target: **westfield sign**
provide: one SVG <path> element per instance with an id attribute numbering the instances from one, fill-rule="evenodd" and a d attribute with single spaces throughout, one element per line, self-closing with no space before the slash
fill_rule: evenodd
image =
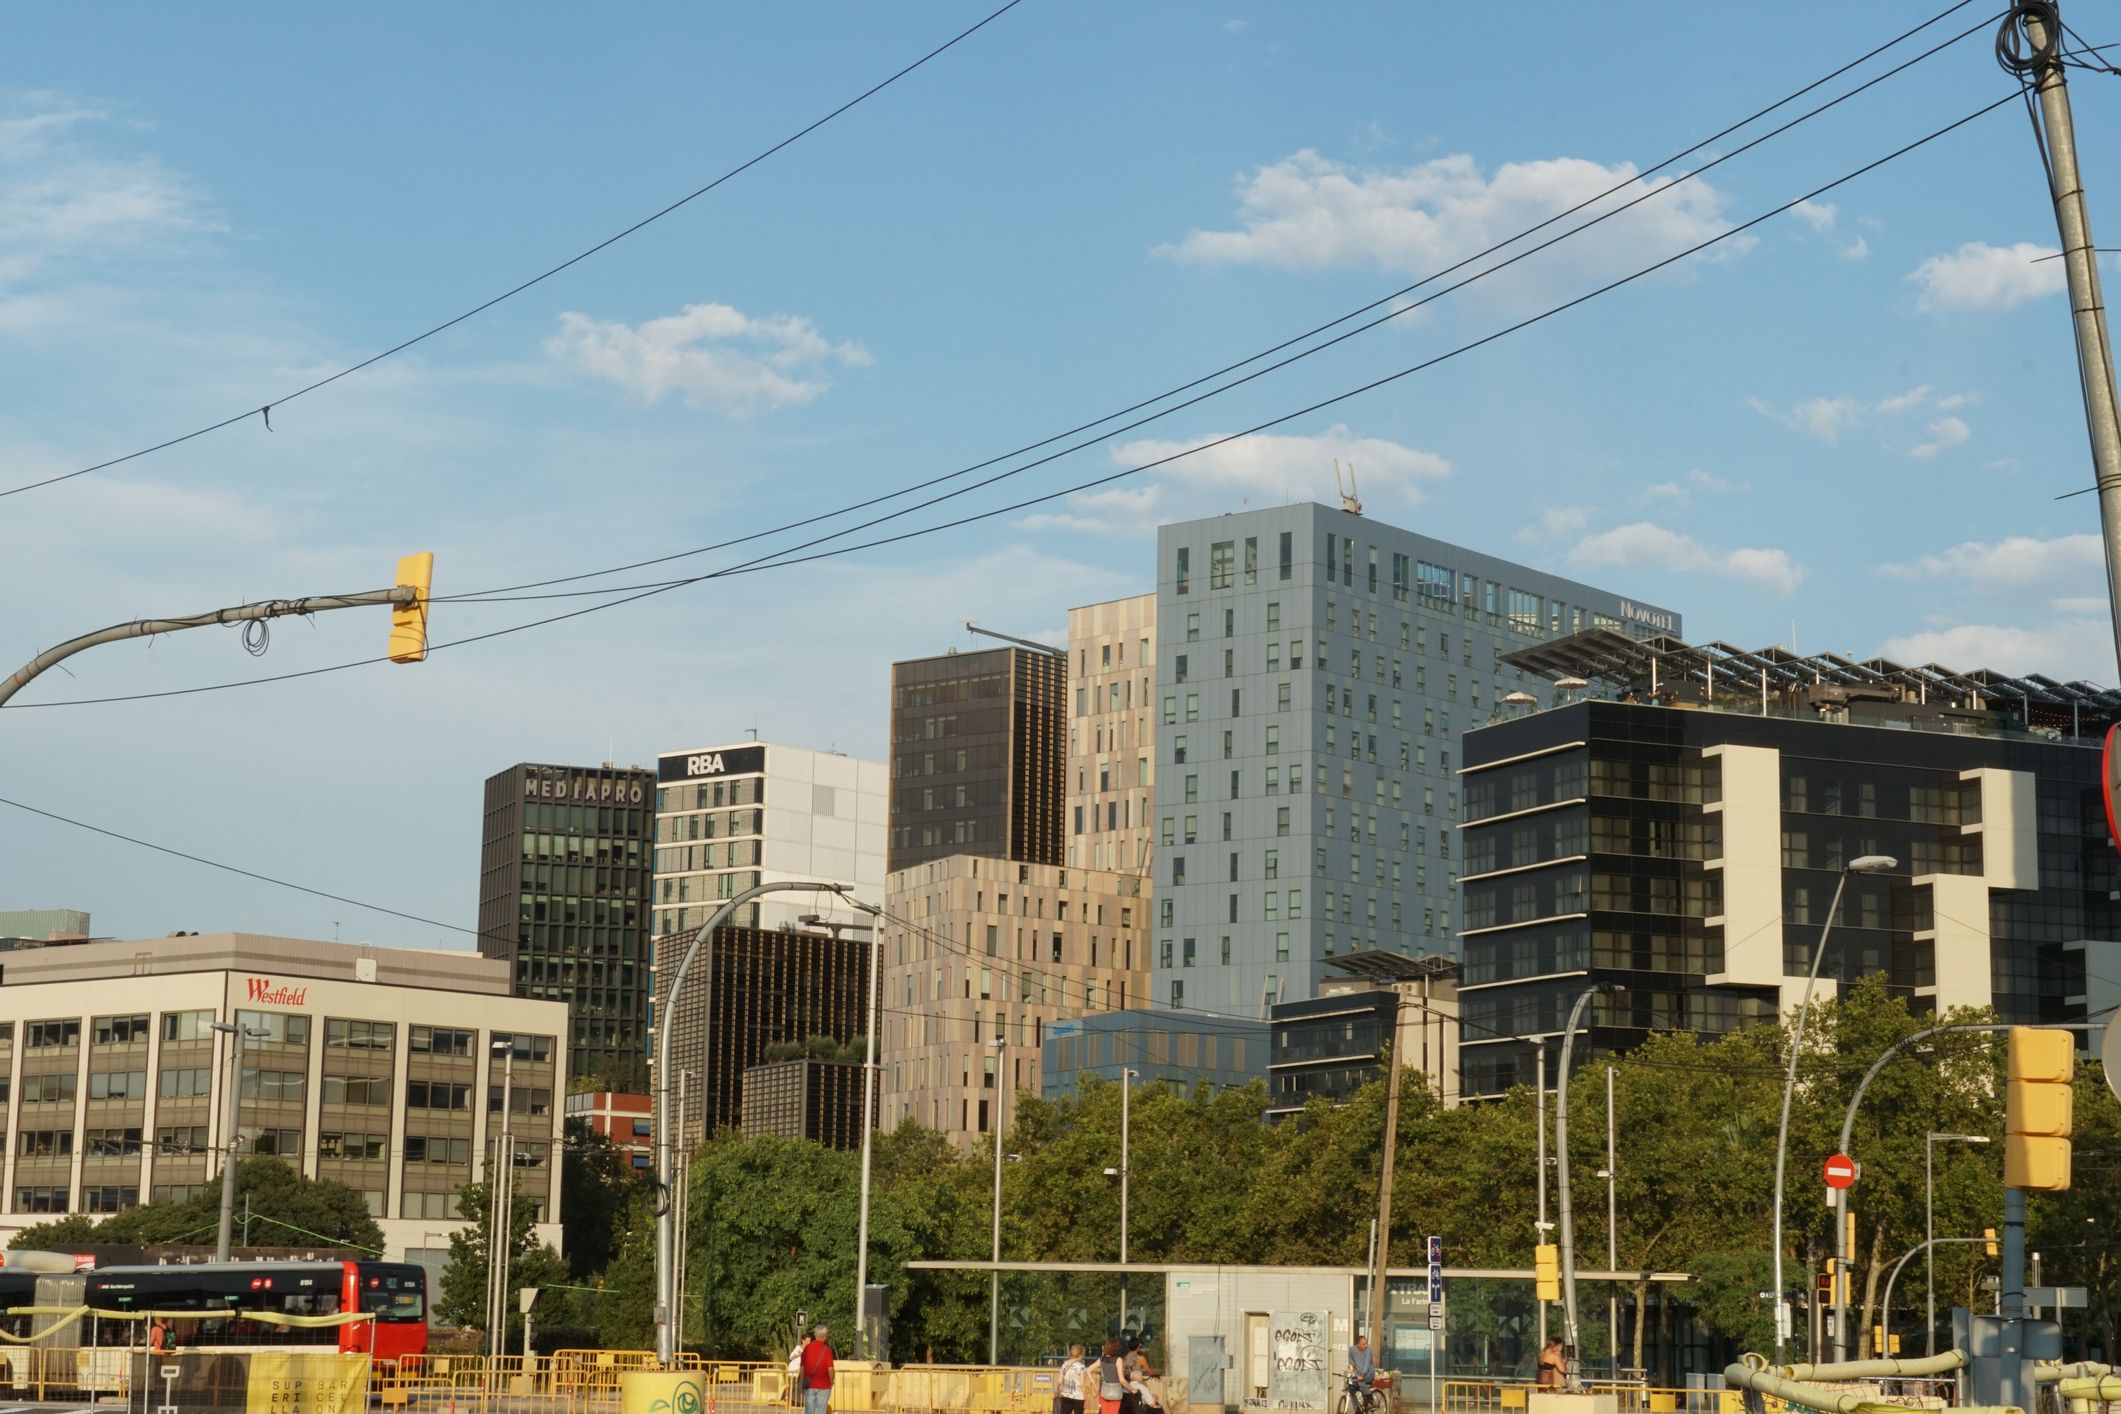
<path id="1" fill-rule="evenodd" d="M 279 1006 L 300 1007 L 306 1004 L 307 988 L 284 985 L 276 985 L 268 978 L 250 977 L 246 979 L 248 1001 L 255 1003 Z"/>

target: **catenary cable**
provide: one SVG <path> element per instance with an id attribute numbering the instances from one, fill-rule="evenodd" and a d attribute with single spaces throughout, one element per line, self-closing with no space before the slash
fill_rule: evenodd
<path id="1" fill-rule="evenodd" d="M 430 645 L 429 652 L 490 640 L 592 614 L 714 579 L 820 561 L 898 543 L 1008 515 L 1165 466 L 1273 428 L 1382 388 L 1553 318 L 1737 236 L 1781 214 L 1905 156 L 2018 99 L 2014 91 L 1834 179 L 1739 224 L 1573 298 L 1412 365 L 1286 413 L 1147 462 L 984 511 L 856 543 L 787 558 L 788 551 L 693 576 L 653 584 L 605 602 L 468 637 Z M 186 688 L 34 703 L 11 702 L 0 710 L 91 705 L 182 696 L 315 676 L 389 660 L 377 657 L 289 673 Z M 978 488 L 972 486 L 934 499 L 939 502 Z"/>
<path id="2" fill-rule="evenodd" d="M 654 566 L 728 548 L 850 514 L 967 476 L 1085 433 L 1171 399 L 1289 349 L 1425 287 L 1614 196 L 1817 89 L 1966 7 L 1972 0 L 1963 0 L 1825 75 L 1670 156 L 1526 228 L 1366 304 L 1251 355 L 1112 412 L 982 461 L 829 511 L 728 540 L 611 567 L 448 597 L 467 598 L 507 594 Z M 1766 135 L 1774 137 L 1957 43 L 2002 17 L 1999 11 L 1965 31 Z M 1670 189 L 1766 139 L 1762 137 L 1652 192 Z M 1639 198 L 1600 217 L 1600 221 L 1643 200 Z M 1097 441 L 1129 429 L 1120 428 L 1098 433 Z M 1570 235 L 1589 229 L 1595 221 L 1576 227 Z M 1332 346 L 1324 343 L 1304 356 Z M 1373 321 L 1357 333 L 1384 321 Z"/>
<path id="3" fill-rule="evenodd" d="M 35 490 L 138 459 L 218 431 L 309 394 L 411 348 L 534 287 L 662 219 L 792 145 L 917 70 L 1024 2 L 1007 0 L 998 9 L 863 92 L 704 185 L 611 236 L 511 288 L 439 324 L 302 387 L 237 414 L 123 455 L 69 472 L 0 490 L 0 498 Z"/>

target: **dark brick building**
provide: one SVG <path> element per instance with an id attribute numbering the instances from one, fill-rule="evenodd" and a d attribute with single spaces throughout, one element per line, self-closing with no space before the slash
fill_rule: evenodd
<path id="1" fill-rule="evenodd" d="M 1067 663 L 1063 653 L 1008 647 L 901 662 L 893 665 L 890 758 L 891 780 L 888 869 L 892 872 L 932 860 L 966 854 L 1058 865 L 1065 859 L 1062 823 L 1067 749 L 1064 714 Z"/>

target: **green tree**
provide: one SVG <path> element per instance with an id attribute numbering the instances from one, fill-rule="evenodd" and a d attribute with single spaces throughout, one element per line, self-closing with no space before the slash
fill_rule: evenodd
<path id="1" fill-rule="evenodd" d="M 384 1249 L 384 1237 L 360 1192 L 333 1180 L 305 1178 L 289 1161 L 268 1155 L 242 1159 L 237 1167 L 234 1207 L 239 1245 L 246 1200 L 250 1217 L 250 1246 L 326 1245 L 379 1255 Z M 135 1206 L 98 1221 L 79 1214 L 23 1231 L 11 1243 L 19 1249 L 36 1250 L 38 1244 L 212 1244 L 218 1225 L 220 1182 L 218 1174 L 190 1198 Z"/>
<path id="2" fill-rule="evenodd" d="M 604 1270 L 615 1257 L 619 1240 L 619 1220 L 635 1190 L 645 1185 L 627 1154 L 577 1116 L 566 1119 L 562 1159 L 561 1219 L 569 1271 L 577 1282 Z"/>
<path id="3" fill-rule="evenodd" d="M 444 1273 L 434 1314 L 447 1323 L 487 1330 L 486 1298 L 493 1233 L 491 1209 L 492 1190 L 485 1181 L 472 1181 L 459 1190 L 459 1211 L 478 1216 L 454 1230 L 450 1240 L 450 1262 Z M 517 1293 L 527 1286 L 540 1288 L 567 1281 L 567 1263 L 553 1248 L 536 1240 L 534 1207 L 520 1191 L 511 1210 L 507 1249 L 509 1253 L 506 1334 L 504 1341 L 511 1349 L 520 1340 L 521 1324 Z"/>

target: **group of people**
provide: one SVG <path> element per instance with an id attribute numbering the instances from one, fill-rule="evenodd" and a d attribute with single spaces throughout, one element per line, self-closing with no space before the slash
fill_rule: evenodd
<path id="1" fill-rule="evenodd" d="M 1074 1343 L 1061 1367 L 1053 1414 L 1084 1414 L 1094 1395 L 1097 1414 L 1129 1414 L 1162 1408 L 1160 1399 L 1151 1383 L 1156 1377 L 1139 1335 L 1129 1335 L 1125 1340 L 1107 1339 L 1096 1359 L 1087 1359 L 1085 1345 Z"/>

